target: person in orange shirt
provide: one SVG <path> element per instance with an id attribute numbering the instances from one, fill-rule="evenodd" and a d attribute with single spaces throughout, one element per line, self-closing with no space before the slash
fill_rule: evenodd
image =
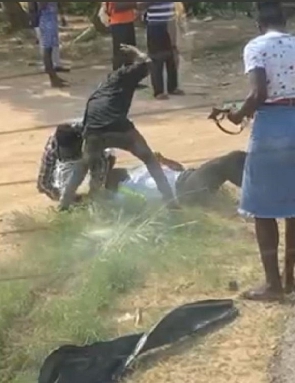
<path id="1" fill-rule="evenodd" d="M 134 22 L 136 18 L 136 12 L 137 2 L 106 2 L 106 11 L 109 17 L 109 22 L 112 36 L 113 44 L 113 70 L 119 69 L 122 65 L 126 64 L 126 55 L 123 55 L 121 51 L 121 44 L 125 44 L 129 45 L 136 46 L 136 39 Z"/>

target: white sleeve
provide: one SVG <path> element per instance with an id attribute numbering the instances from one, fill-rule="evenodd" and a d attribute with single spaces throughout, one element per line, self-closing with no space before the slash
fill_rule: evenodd
<path id="1" fill-rule="evenodd" d="M 247 44 L 244 50 L 244 65 L 245 73 L 247 74 L 253 70 L 257 68 L 265 68 L 265 61 L 263 57 L 263 53 L 260 45 L 256 43 L 250 42 L 251 43 Z"/>
<path id="2" fill-rule="evenodd" d="M 113 148 L 108 148 L 104 150 L 105 156 L 107 157 L 112 156 L 116 156 L 116 150 Z"/>

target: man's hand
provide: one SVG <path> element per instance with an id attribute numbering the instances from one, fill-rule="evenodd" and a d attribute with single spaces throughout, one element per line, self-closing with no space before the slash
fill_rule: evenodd
<path id="1" fill-rule="evenodd" d="M 144 55 L 137 47 L 130 45 L 125 44 L 121 44 L 120 46 L 120 50 L 124 53 L 126 54 L 130 54 L 134 56 L 134 58 L 141 57 L 139 56 Z"/>
<path id="2" fill-rule="evenodd" d="M 208 115 L 208 119 L 212 119 L 218 121 L 222 120 L 227 116 L 230 111 L 229 109 L 213 108 L 209 116 Z"/>
<path id="3" fill-rule="evenodd" d="M 243 114 L 239 111 L 227 109 L 223 109 L 213 108 L 211 113 L 208 118 L 219 122 L 223 120 L 225 117 L 231 122 L 236 125 L 240 125 L 242 122 L 244 118 Z"/>

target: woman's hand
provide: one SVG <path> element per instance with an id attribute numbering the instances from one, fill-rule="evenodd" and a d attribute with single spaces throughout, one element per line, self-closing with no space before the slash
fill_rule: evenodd
<path id="1" fill-rule="evenodd" d="M 244 117 L 240 111 L 230 111 L 227 115 L 228 120 L 234 124 L 236 125 L 240 125 L 242 122 L 244 118 Z"/>

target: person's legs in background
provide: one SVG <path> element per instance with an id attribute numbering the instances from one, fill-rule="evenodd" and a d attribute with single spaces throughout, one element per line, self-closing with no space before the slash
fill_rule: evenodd
<path id="1" fill-rule="evenodd" d="M 113 70 L 116 70 L 125 64 L 129 64 L 126 61 L 126 55 L 122 54 L 121 49 L 121 44 L 125 44 L 129 45 L 136 46 L 136 39 L 134 23 L 123 23 L 121 24 L 115 24 L 111 26 L 112 39 L 113 43 Z"/>
<path id="2" fill-rule="evenodd" d="M 163 74 L 164 68 L 164 61 L 159 54 L 157 58 L 155 55 L 152 59 L 151 76 L 151 81 L 155 98 L 159 100 L 163 100 L 168 99 L 168 97 L 164 89 L 164 78 Z"/>
<path id="3" fill-rule="evenodd" d="M 52 49 L 52 60 L 53 66 L 56 72 L 70 72 L 70 70 L 69 68 L 65 68 L 62 66 L 60 54 L 60 47 L 58 46 L 54 46 Z M 36 35 L 39 46 L 40 55 L 43 59 L 44 53 L 44 51 L 41 38 L 40 29 L 38 26 L 35 30 Z"/>
<path id="4" fill-rule="evenodd" d="M 178 89 L 178 76 L 177 63 L 175 60 L 175 56 L 173 52 L 170 53 L 165 63 L 166 63 L 167 77 L 167 90 L 170 95 L 182 95 L 183 93 L 182 91 Z"/>
<path id="5" fill-rule="evenodd" d="M 63 69 L 61 64 L 60 51 L 60 47 L 58 46 L 54 46 L 52 52 L 52 59 L 55 70 L 58 71 L 61 69 Z"/>
<path id="6" fill-rule="evenodd" d="M 151 79 L 153 90 L 154 96 L 156 99 L 163 100 L 168 99 L 167 95 L 164 88 L 164 65 L 167 55 L 166 49 L 167 41 L 167 33 L 166 24 L 162 23 L 148 23 L 147 28 L 147 40 L 148 52 L 153 62 L 151 70 Z"/>
<path id="7" fill-rule="evenodd" d="M 147 42 L 149 54 L 153 61 L 153 64 L 151 72 L 151 79 L 154 92 L 154 97 L 160 100 L 168 99 L 164 85 L 164 63 L 167 71 L 167 92 L 172 95 L 183 95 L 183 91 L 178 88 L 178 70 L 176 40 L 176 29 L 174 23 L 150 23 L 147 27 Z"/>
<path id="8" fill-rule="evenodd" d="M 166 62 L 167 76 L 167 90 L 170 95 L 182 95 L 185 93 L 179 89 L 179 80 L 178 76 L 179 64 L 179 54 L 177 46 L 177 30 L 176 21 L 172 19 L 167 25 L 167 33 L 168 37 L 167 38 L 168 44 L 167 48 L 169 53 L 168 54 Z"/>
<path id="9" fill-rule="evenodd" d="M 61 61 L 60 52 L 60 47 L 58 46 L 54 46 L 52 52 L 52 59 L 55 71 L 57 72 L 61 72 L 66 73 L 70 72 L 70 69 L 66 67 L 63 66 Z"/>
<path id="10" fill-rule="evenodd" d="M 293 292 L 295 287 L 294 280 L 295 253 L 295 219 L 286 219 L 285 236 L 285 290 L 288 294 Z"/>
<path id="11" fill-rule="evenodd" d="M 40 35 L 40 41 L 43 51 L 43 59 L 46 72 L 49 76 L 52 87 L 59 87 L 59 88 L 69 85 L 66 81 L 62 79 L 58 76 L 54 67 L 53 58 L 53 49 L 59 48 L 58 24 L 55 15 L 46 15 L 46 14 L 42 17 L 40 17 L 39 27 Z"/>

